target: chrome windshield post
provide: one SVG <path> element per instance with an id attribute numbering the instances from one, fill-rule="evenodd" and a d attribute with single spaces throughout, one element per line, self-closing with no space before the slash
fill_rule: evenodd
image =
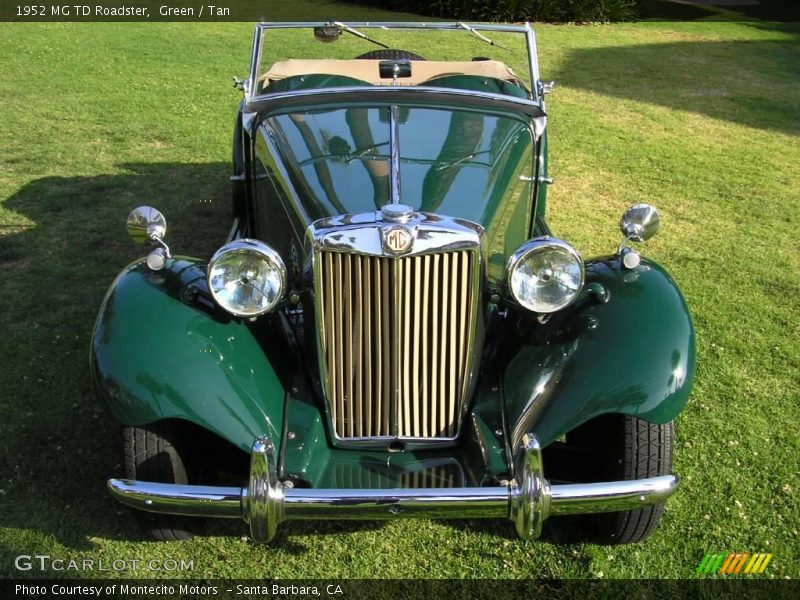
<path id="1" fill-rule="evenodd" d="M 390 200 L 391 204 L 401 204 L 400 161 L 399 130 L 400 125 L 399 106 L 394 104 L 389 107 L 390 115 L 390 129 L 389 133 L 390 149 Z"/>

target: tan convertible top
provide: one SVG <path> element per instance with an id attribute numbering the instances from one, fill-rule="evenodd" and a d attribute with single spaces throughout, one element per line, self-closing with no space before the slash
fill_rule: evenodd
<path id="1" fill-rule="evenodd" d="M 261 82 L 273 82 L 289 77 L 315 74 L 344 76 L 368 82 L 373 85 L 391 85 L 392 79 L 382 79 L 379 74 L 379 66 L 380 60 L 362 59 L 343 60 L 335 59 L 306 60 L 300 59 L 291 59 L 274 63 L 267 73 L 261 77 Z M 412 61 L 412 73 L 411 77 L 397 79 L 397 84 L 408 86 L 420 85 L 432 79 L 450 75 L 472 75 L 509 81 L 522 86 L 522 83 L 512 70 L 501 61 L 487 60 L 483 61 Z"/>

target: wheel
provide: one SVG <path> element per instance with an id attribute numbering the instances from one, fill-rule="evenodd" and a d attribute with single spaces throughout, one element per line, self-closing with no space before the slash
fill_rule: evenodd
<path id="1" fill-rule="evenodd" d="M 565 436 L 570 465 L 564 461 L 559 470 L 559 479 L 577 483 L 638 479 L 671 474 L 672 466 L 674 430 L 672 421 L 664 425 L 653 424 L 631 416 L 614 414 L 598 417 L 575 429 Z M 550 518 L 549 533 L 559 541 L 583 541 L 608 545 L 635 543 L 646 539 L 655 529 L 662 515 L 664 503 L 628 511 Z"/>
<path id="2" fill-rule="evenodd" d="M 126 427 L 123 431 L 123 440 L 126 478 L 152 482 L 185 484 L 189 483 L 187 464 L 180 451 L 184 446 L 180 432 L 173 422 L 161 421 L 142 427 Z M 190 517 L 184 517 L 140 511 L 135 511 L 142 528 L 155 539 L 165 541 L 182 540 L 191 539 L 198 529 L 198 522 Z"/>
<path id="3" fill-rule="evenodd" d="M 417 54 L 403 50 L 391 49 L 383 49 L 379 50 L 374 50 L 358 56 L 355 59 L 387 60 L 416 60 L 423 61 L 427 59 Z"/>

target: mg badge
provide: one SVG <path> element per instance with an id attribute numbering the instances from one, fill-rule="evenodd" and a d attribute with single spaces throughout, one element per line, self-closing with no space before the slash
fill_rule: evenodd
<path id="1" fill-rule="evenodd" d="M 411 246 L 413 239 L 411 233 L 406 229 L 402 227 L 395 227 L 388 229 L 385 233 L 384 242 L 386 249 L 396 254 L 402 253 L 408 250 Z"/>

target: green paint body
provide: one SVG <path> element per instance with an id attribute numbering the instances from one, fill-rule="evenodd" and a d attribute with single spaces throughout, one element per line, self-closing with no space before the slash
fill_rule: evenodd
<path id="1" fill-rule="evenodd" d="M 284 389 L 265 353 L 246 325 L 181 300 L 189 285 L 204 289 L 205 268 L 191 259 L 172 260 L 167 273 L 152 273 L 141 260 L 126 268 L 113 283 L 101 307 L 92 338 L 91 366 L 96 388 L 117 419 L 125 425 L 141 425 L 163 419 L 185 419 L 213 432 L 248 453 L 256 436 L 267 434 L 275 442 L 279 442 L 284 410 Z"/>
<path id="2" fill-rule="evenodd" d="M 654 263 L 645 260 L 634 270 L 624 269 L 616 257 L 587 262 L 587 289 L 574 306 L 556 314 L 547 324 L 541 325 L 530 315 L 521 315 L 514 327 L 516 334 L 510 335 L 503 384 L 508 422 L 515 424 L 512 439 L 520 439 L 523 433 L 532 430 L 545 446 L 582 423 L 604 413 L 620 413 L 632 415 L 654 423 L 665 423 L 674 419 L 687 403 L 695 374 L 695 337 L 688 309 L 677 287 L 664 270 Z M 601 290 L 607 300 L 599 300 L 593 292 Z"/>
<path id="3" fill-rule="evenodd" d="M 687 402 L 694 375 L 694 334 L 686 304 L 671 278 L 656 264 L 645 261 L 634 271 L 623 269 L 615 256 L 586 262 L 587 286 L 578 301 L 542 323 L 533 314 L 512 306 L 500 308 L 488 302 L 490 293 L 504 293 L 507 257 L 525 240 L 548 232 L 545 220 L 546 185 L 535 185 L 535 179 L 546 174 L 546 135 L 535 144 L 526 122 L 515 115 L 486 114 L 449 107 L 402 107 L 401 142 L 404 201 L 418 209 L 471 220 L 484 226 L 486 336 L 477 380 L 458 444 L 452 448 L 400 452 L 332 448 L 323 399 L 306 383 L 317 357 L 309 350 L 303 356 L 280 335 L 265 332 L 279 317 L 266 316 L 247 325 L 220 310 L 208 297 L 205 263 L 192 259 L 173 259 L 164 273 L 151 273 L 141 261 L 126 268 L 112 285 L 100 310 L 92 341 L 91 364 L 97 390 L 121 423 L 138 426 L 164 419 L 184 419 L 209 430 L 247 453 L 257 436 L 267 434 L 279 449 L 280 475 L 316 487 L 396 487 L 416 484 L 432 485 L 453 475 L 452 463 L 460 464 L 464 485 L 480 485 L 509 476 L 509 458 L 524 433 L 533 432 L 545 446 L 582 423 L 602 413 L 626 413 L 660 424 L 674 419 Z M 265 118 L 251 129 L 254 183 L 247 193 L 247 235 L 265 240 L 284 256 L 292 286 L 302 286 L 303 260 L 291 259 L 308 251 L 302 235 L 313 220 L 334 214 L 371 211 L 388 201 L 388 182 L 371 161 L 342 159 L 365 147 L 383 148 L 389 137 L 382 107 L 319 106 L 299 119 L 286 115 Z M 474 78 L 452 77 L 443 83 L 472 90 Z M 439 147 L 412 141 L 438 139 Z M 285 81 L 287 89 L 305 83 Z"/>

